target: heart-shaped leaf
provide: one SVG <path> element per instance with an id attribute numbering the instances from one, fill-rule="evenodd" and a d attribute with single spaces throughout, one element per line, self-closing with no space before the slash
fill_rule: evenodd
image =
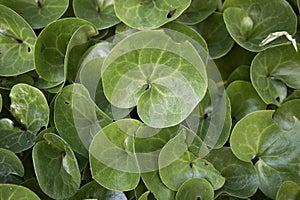
<path id="1" fill-rule="evenodd" d="M 278 108 L 274 114 L 274 119 L 278 124 L 280 127 L 286 130 L 287 130 L 291 129 L 294 125 L 294 117 L 298 117 L 296 118 L 300 119 L 300 99 L 296 99 L 285 102 L 281 107 Z"/>
<path id="2" fill-rule="evenodd" d="M 252 83 L 254 87 L 258 93 L 265 103 L 270 104 L 274 104 L 279 106 L 287 95 L 287 86 L 296 89 L 300 89 L 300 83 L 299 79 L 300 69 L 300 54 L 293 49 L 292 45 L 283 45 L 271 48 L 259 53 L 254 59 L 251 65 L 251 71 L 250 71 Z"/>
<path id="3" fill-rule="evenodd" d="M 105 127 L 97 134 L 95 136 L 90 146 L 89 152 L 89 156 L 91 168 L 92 176 L 94 180 L 95 180 L 104 187 L 108 189 L 114 190 L 125 191 L 134 189 L 138 185 L 140 178 L 140 172 L 138 164 L 137 159 L 134 152 L 134 136 L 136 132 L 141 125 L 141 122 L 131 119 L 124 119 L 115 122 Z"/>
<path id="4" fill-rule="evenodd" d="M 293 127 L 287 131 L 281 130 L 272 118 L 274 111 L 257 111 L 248 115 L 237 123 L 234 129 L 233 129 L 230 141 L 233 153 L 240 159 L 248 162 L 256 157 L 259 159 L 255 166 L 258 172 L 260 184 L 259 185 L 260 190 L 267 196 L 274 199 L 280 186 L 284 181 L 289 180 L 293 181 L 298 184 L 300 183 L 300 177 L 298 171 L 300 170 L 300 166 L 294 163 L 299 163 L 300 157 L 299 159 L 300 148 L 299 144 L 300 140 L 299 134 L 300 126 L 299 120 L 295 118 L 295 122 Z"/>
<path id="5" fill-rule="evenodd" d="M 280 187 L 278 191 L 276 196 L 276 200 L 288 200 L 286 199 L 292 200 L 296 200 L 300 198 L 300 186 L 295 183 L 291 181 L 285 181 Z"/>
<path id="6" fill-rule="evenodd" d="M 127 199 L 124 193 L 119 191 L 116 191 L 108 190 L 104 188 L 96 182 L 94 181 L 91 182 L 83 186 L 74 196 L 69 199 L 72 200 L 77 200 L 88 199 L 107 200 L 127 200 Z"/>
<path id="7" fill-rule="evenodd" d="M 12 151 L 16 153 L 21 152 L 27 149 L 28 149 L 34 145 L 35 138 L 36 138 L 35 134 L 34 134 L 30 132 L 21 130 L 19 127 L 15 127 L 13 121 L 9 120 L 11 119 L 4 118 L 0 120 L 0 148 L 4 148 Z"/>
<path id="8" fill-rule="evenodd" d="M 107 98 L 114 106 L 122 108 L 129 108 L 137 105 L 137 110 L 140 118 L 148 125 L 157 128 L 169 127 L 177 124 L 184 120 L 193 110 L 203 97 L 207 88 L 207 80 L 204 63 L 192 44 L 186 40 L 187 36 L 173 31 L 151 30 L 149 31 L 142 31 L 131 35 L 116 45 L 105 60 L 102 69 L 102 78 L 104 93 Z"/>
<path id="9" fill-rule="evenodd" d="M 162 1 L 144 0 L 140 1 L 134 0 L 129 0 L 125 1 L 121 0 L 114 0 L 114 6 L 117 17 L 123 22 L 129 26 L 133 28 L 142 29 L 152 29 L 157 28 L 168 22 L 172 21 L 177 18 L 182 14 L 184 10 L 188 8 L 192 0 L 182 0 Z"/>
<path id="10" fill-rule="evenodd" d="M 73 6 L 74 12 L 76 17 L 88 20 L 89 21 L 95 25 L 99 30 L 106 29 L 119 23 L 121 21 L 116 17 L 114 9 L 114 1 L 112 0 L 73 0 Z"/>
<path id="11" fill-rule="evenodd" d="M 195 156 L 191 152 L 187 151 L 185 153 L 172 163 L 164 168 L 160 168 L 159 173 L 162 180 L 165 185 L 172 190 L 177 191 L 184 182 L 190 179 L 195 178 L 203 178 L 208 180 L 215 190 L 219 189 L 223 186 L 225 181 L 224 177 L 220 173 L 220 172 L 215 169 L 212 164 L 205 160 Z M 165 161 L 166 155 L 163 148 L 160 155 L 159 160 L 160 166 L 164 165 Z"/>
<path id="12" fill-rule="evenodd" d="M 226 181 L 223 187 L 217 191 L 216 196 L 218 196 L 223 193 L 227 194 L 241 198 L 246 198 L 254 195 L 258 188 L 259 182 L 257 173 L 254 166 L 249 162 L 244 162 L 236 158 L 234 154 L 232 153 L 230 148 L 224 147 L 218 150 L 213 150 L 204 158 L 213 164 L 215 168 L 221 172 L 222 176 L 224 176 Z"/>
<path id="13" fill-rule="evenodd" d="M 67 73 L 65 67 L 68 63 L 66 59 L 66 55 L 70 50 L 69 43 L 73 35 L 77 32 L 80 27 L 89 25 L 93 27 L 90 23 L 82 19 L 76 18 L 66 18 L 54 22 L 50 24 L 40 33 L 35 45 L 35 65 L 37 73 L 45 80 L 51 82 L 64 82 Z M 83 32 L 83 34 L 89 35 L 90 33 Z M 91 34 L 95 34 L 95 27 L 94 30 Z M 48 59 L 50 55 L 52 59 Z M 84 41 L 87 39 L 84 37 Z"/>
<path id="14" fill-rule="evenodd" d="M 218 88 L 215 82 L 209 79 L 208 85 L 208 89 L 205 96 L 202 100 L 186 120 L 187 125 L 191 129 L 211 148 L 220 148 L 225 144 L 228 139 L 230 132 L 232 122 L 230 117 L 231 109 L 230 102 L 224 90 Z"/>
<path id="15" fill-rule="evenodd" d="M 218 0 L 192 0 L 192 1 L 190 5 L 187 10 L 184 11 L 177 20 L 186 24 L 190 25 L 194 25 L 201 22 L 209 16 L 217 9 L 219 2 Z"/>
<path id="16" fill-rule="evenodd" d="M 96 133 L 104 127 L 112 122 L 110 118 L 97 107 L 90 97 L 88 92 L 86 88 L 82 85 L 78 84 L 74 84 L 66 87 L 60 92 L 56 98 L 54 105 L 54 119 L 55 125 L 59 133 L 63 139 L 67 141 L 70 146 L 77 152 L 86 157 L 88 156 L 88 150 L 91 142 Z M 66 123 L 68 126 L 66 127 Z"/>
<path id="17" fill-rule="evenodd" d="M 62 139 L 58 136 L 49 132 L 44 135 L 44 140 L 36 143 L 33 149 L 32 156 L 34 167 L 35 173 L 37 177 L 38 182 L 43 192 L 44 192 L 49 196 L 56 199 L 63 199 L 68 198 L 72 196 L 76 193 L 79 188 L 80 184 L 80 173 L 75 155 L 69 145 Z"/>
<path id="18" fill-rule="evenodd" d="M 67 9 L 69 4 L 69 0 L 37 0 L 33 1 L 23 0 L 13 0 L 15 1 L 7 0 L 0 0 L 0 4 L 2 4 L 14 10 L 24 18 L 33 28 L 37 29 L 45 27 L 47 25 L 53 21 L 54 21 L 62 16 Z"/>
<path id="19" fill-rule="evenodd" d="M 297 19 L 295 14 L 292 8 L 288 2 L 284 0 L 246 0 L 242 1 L 236 0 L 226 0 L 223 7 L 224 13 L 224 20 L 229 33 L 236 42 L 244 48 L 248 50 L 257 52 L 265 49 L 271 46 L 277 45 L 287 41 L 287 38 L 281 38 L 271 43 L 264 46 L 260 45 L 261 43 L 269 34 L 280 31 L 286 31 L 293 36 L 296 32 L 297 23 Z"/>
<path id="20" fill-rule="evenodd" d="M 248 114 L 255 111 L 260 110 L 264 110 L 268 107 L 267 106 L 262 100 L 257 93 L 250 82 L 242 81 L 233 81 L 227 88 L 226 91 L 229 97 L 232 109 L 231 114 L 233 120 L 237 121 L 239 120 Z"/>
<path id="21" fill-rule="evenodd" d="M 214 199 L 214 190 L 212 186 L 207 180 L 198 178 L 193 178 L 189 180 L 188 180 L 181 185 L 176 195 L 176 200 L 189 199 L 193 199 L 210 200 Z"/>
<path id="22" fill-rule="evenodd" d="M 33 192 L 25 187 L 19 185 L 9 184 L 0 184 L 0 195 L 1 199 L 18 200 L 26 199 L 35 200 L 40 200 L 40 198 Z"/>
<path id="23" fill-rule="evenodd" d="M 203 36 L 207 43 L 209 51 L 209 54 L 211 58 L 216 59 L 222 57 L 227 53 L 230 51 L 234 44 L 233 40 L 229 34 L 226 28 L 222 13 L 218 13 L 216 12 L 210 16 L 202 22 L 197 25 L 198 30 L 201 35 Z"/>
<path id="24" fill-rule="evenodd" d="M 49 117 L 49 109 L 47 101 L 42 92 L 36 88 L 25 84 L 16 84 L 11 90 L 10 96 L 11 100 L 10 110 L 14 117 L 18 119 L 25 129 L 35 134 L 41 127 L 45 127 L 48 125 Z"/>
<path id="25" fill-rule="evenodd" d="M 0 183 L 6 183 L 9 178 L 9 176 L 14 175 L 16 175 L 22 177 L 24 176 L 24 168 L 22 163 L 18 157 L 12 152 L 8 150 L 0 148 L 0 158 L 1 162 L 0 169 Z"/>
<path id="26" fill-rule="evenodd" d="M 36 39 L 36 36 L 29 24 L 19 15 L 9 8 L 0 4 L 0 25 L 1 23 L 0 32 L 0 68 L 1 66 L 0 75 L 3 76 L 13 76 L 21 74 L 30 71 L 34 69 L 33 54 L 33 50 Z"/>

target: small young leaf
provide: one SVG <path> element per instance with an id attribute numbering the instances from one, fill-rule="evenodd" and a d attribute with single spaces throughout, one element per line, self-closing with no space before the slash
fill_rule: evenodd
<path id="1" fill-rule="evenodd" d="M 72 150 L 66 142 L 58 136 L 49 132 L 44 135 L 44 140 L 37 142 L 33 149 L 32 156 L 34 167 L 35 173 L 37 177 L 38 182 L 43 192 L 49 196 L 56 199 L 61 199 L 68 198 L 72 196 L 76 193 L 79 188 L 80 184 L 80 173 L 77 162 L 76 158 Z"/>
<path id="2" fill-rule="evenodd" d="M 189 180 L 188 180 L 181 185 L 176 195 L 176 200 L 189 199 L 193 199 L 210 200 L 214 199 L 214 190 L 212 186 L 207 180 L 198 178 L 193 178 Z"/>
<path id="3" fill-rule="evenodd" d="M 276 200 L 288 200 L 286 199 L 292 200 L 296 200 L 300 198 L 300 189 L 299 184 L 298 186 L 295 182 L 289 181 L 285 181 L 280 187 L 278 191 L 276 196 Z"/>

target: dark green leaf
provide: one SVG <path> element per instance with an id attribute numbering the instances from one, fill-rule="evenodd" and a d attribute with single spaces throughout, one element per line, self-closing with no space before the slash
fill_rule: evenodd
<path id="1" fill-rule="evenodd" d="M 49 196 L 56 199 L 61 199 L 68 198 L 72 196 L 76 193 L 79 188 L 80 184 L 80 174 L 76 158 L 72 150 L 66 142 L 58 136 L 49 132 L 44 135 L 44 140 L 37 142 L 33 149 L 32 155 L 33 159 L 34 167 L 38 182 L 43 192 L 44 192 Z"/>
<path id="2" fill-rule="evenodd" d="M 250 67 L 246 65 L 242 65 L 238 67 L 230 74 L 230 76 L 228 78 L 227 83 L 228 85 L 233 82 L 237 80 L 247 81 L 250 82 Z"/>
<path id="3" fill-rule="evenodd" d="M 26 74 L 22 74 L 22 75 L 10 77 L 0 77 L 0 88 L 3 89 L 7 90 L 11 90 L 11 88 L 15 85 L 19 83 L 25 83 L 29 85 L 34 85 L 34 80 L 30 75 Z"/>

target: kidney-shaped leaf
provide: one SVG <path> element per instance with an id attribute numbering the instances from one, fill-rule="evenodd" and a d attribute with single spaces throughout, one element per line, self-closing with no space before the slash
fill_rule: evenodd
<path id="1" fill-rule="evenodd" d="M 113 121 L 97 107 L 90 97 L 88 92 L 86 88 L 82 85 L 78 84 L 73 84 L 66 87 L 61 91 L 56 98 L 54 105 L 54 119 L 55 125 L 61 137 L 68 142 L 69 145 L 77 152 L 86 157 L 88 157 L 88 152 L 89 146 L 94 136 L 99 131 Z"/>
<path id="2" fill-rule="evenodd" d="M 214 191 L 212 186 L 206 179 L 194 178 L 183 183 L 180 187 L 176 195 L 176 200 L 191 199 L 211 200 L 214 199 Z"/>
<path id="3" fill-rule="evenodd" d="M 114 1 L 112 0 L 73 0 L 73 6 L 74 12 L 77 17 L 85 19 L 89 21 L 95 25 L 99 30 L 104 29 L 106 29 L 119 23 L 121 21 L 116 17 L 114 9 Z"/>
<path id="4" fill-rule="evenodd" d="M 38 38 L 35 45 L 35 53 L 34 57 L 36 70 L 41 77 L 47 81 L 52 82 L 62 82 L 65 80 L 66 74 L 64 66 L 67 49 L 69 42 L 73 35 L 81 26 L 90 24 L 93 27 L 89 22 L 82 19 L 76 18 L 66 18 L 54 22 L 50 24 L 44 29 L 43 29 Z M 51 59 L 48 58 L 51 57 Z"/>
<path id="5" fill-rule="evenodd" d="M 25 84 L 16 84 L 11 90 L 10 96 L 11 100 L 10 110 L 14 117 L 20 120 L 21 124 L 25 126 L 24 128 L 30 132 L 35 133 L 42 127 L 46 127 L 48 124 L 50 111 L 49 110 L 48 104 L 46 99 L 42 92 L 36 88 Z"/>
<path id="6" fill-rule="evenodd" d="M 207 76 L 205 70 L 205 66 L 200 56 L 191 43 L 186 40 L 187 36 L 178 32 L 165 31 L 161 30 L 152 30 L 148 31 L 142 31 L 131 35 L 116 45 L 105 60 L 102 70 L 102 78 L 104 93 L 108 100 L 114 105 L 121 108 L 129 108 L 137 105 L 137 110 L 140 118 L 148 125 L 157 128 L 162 128 L 172 126 L 177 124 L 184 120 L 193 110 L 203 97 L 207 88 Z"/>
<path id="7" fill-rule="evenodd" d="M 192 1 L 190 5 L 187 10 L 184 11 L 177 20 L 186 24 L 191 25 L 197 24 L 205 19 L 210 15 L 217 9 L 219 1 L 217 0 L 192 0 Z"/>
<path id="8" fill-rule="evenodd" d="M 8 150 L 0 148 L 0 164 L 1 162 L 0 169 L 0 183 L 5 183 L 6 179 L 11 175 L 16 175 L 22 177 L 24 176 L 24 168 L 22 163 L 18 157 L 12 152 Z"/>
<path id="9" fill-rule="evenodd" d="M 237 0 L 226 0 L 223 7 L 224 13 L 224 17 L 225 23 L 229 33 L 236 42 L 244 48 L 248 50 L 257 52 L 265 49 L 271 46 L 277 45 L 287 41 L 287 38 L 281 38 L 276 40 L 271 43 L 264 46 L 260 45 L 263 40 L 271 33 L 281 31 L 286 31 L 293 36 L 296 32 L 297 22 L 297 18 L 292 8 L 288 2 L 284 0 L 245 0 L 241 1 Z"/>
<path id="10" fill-rule="evenodd" d="M 286 86 L 296 89 L 300 89 L 300 82 L 299 78 L 300 72 L 300 54 L 294 50 L 293 45 L 283 45 L 271 48 L 264 51 L 258 54 L 254 59 L 251 65 L 250 73 L 252 82 L 254 87 L 263 100 L 268 104 L 272 104 L 279 105 L 287 95 L 287 90 Z"/>
<path id="11" fill-rule="evenodd" d="M 52 133 L 46 133 L 44 136 L 44 140 L 37 142 L 33 149 L 32 155 L 35 173 L 37 177 L 38 182 L 43 192 L 49 196 L 56 199 L 61 199 L 68 198 L 72 196 L 76 193 L 79 188 L 80 184 L 80 173 L 75 155 L 69 145 L 62 139 L 58 136 Z"/>
<path id="12" fill-rule="evenodd" d="M 141 29 L 152 28 L 152 29 L 157 28 L 168 22 L 172 21 L 180 16 L 184 10 L 188 8 L 192 0 L 170 0 L 164 1 L 142 0 L 144 1 L 130 0 L 125 1 L 123 0 L 114 0 L 114 6 L 117 17 L 123 22 L 129 26 L 133 28 Z"/>
<path id="13" fill-rule="evenodd" d="M 260 184 L 259 185 L 260 190 L 267 196 L 271 198 L 275 198 L 277 191 L 282 183 L 287 180 L 291 180 L 298 184 L 300 183 L 300 176 L 299 174 L 300 166 L 294 163 L 300 163 L 300 156 L 299 158 L 300 148 L 299 144 L 300 140 L 300 124 L 299 120 L 295 118 L 295 122 L 293 128 L 287 131 L 282 131 L 272 118 L 274 111 L 258 111 L 248 115 L 237 123 L 232 132 L 232 135 L 230 141 L 233 153 L 240 159 L 248 162 L 256 157 L 259 159 L 256 164 L 256 168 L 258 172 Z"/>
<path id="14" fill-rule="evenodd" d="M 1 199 L 17 200 L 40 200 L 40 198 L 33 192 L 25 187 L 19 185 L 7 184 L 0 184 L 0 195 Z"/>
<path id="15" fill-rule="evenodd" d="M 33 54 L 33 50 L 36 39 L 36 36 L 29 24 L 19 15 L 9 8 L 0 4 L 0 59 L 0 76 L 13 76 L 21 74 L 30 71 L 34 69 Z"/>
<path id="16" fill-rule="evenodd" d="M 62 16 L 63 14 L 67 9 L 69 4 L 69 0 L 37 0 L 33 1 L 23 0 L 13 0 L 15 1 L 7 0 L 0 0 L 0 4 L 2 4 L 14 10 L 26 20 L 33 28 L 37 29 L 45 27 L 46 25 Z"/>
<path id="17" fill-rule="evenodd" d="M 241 198 L 251 197 L 257 191 L 259 183 L 258 176 L 254 166 L 249 162 L 244 162 L 240 160 L 232 153 L 230 148 L 226 147 L 217 150 L 213 150 L 204 158 L 213 164 L 215 168 L 221 172 L 222 176 L 224 176 L 226 181 L 224 185 L 221 189 L 217 191 L 216 195 L 220 195 L 220 194 L 224 193 Z"/>

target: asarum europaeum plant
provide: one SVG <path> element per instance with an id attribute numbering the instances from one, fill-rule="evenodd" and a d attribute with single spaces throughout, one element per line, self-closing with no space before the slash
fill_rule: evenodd
<path id="1" fill-rule="evenodd" d="M 300 200 L 300 53 L 298 53 L 300 37 L 300 0 L 50 0 L 0 0 L 0 200 L 62 199 L 66 200 L 89 199 L 112 200 L 172 200 L 253 199 Z"/>

